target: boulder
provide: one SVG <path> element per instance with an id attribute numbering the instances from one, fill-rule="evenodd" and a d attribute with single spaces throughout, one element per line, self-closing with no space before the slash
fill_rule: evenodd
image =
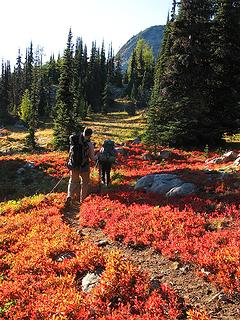
<path id="1" fill-rule="evenodd" d="M 196 192 L 196 186 L 192 183 L 183 183 L 182 185 L 175 187 L 168 191 L 166 194 L 167 197 L 180 196 L 182 196 L 192 194 Z"/>
<path id="2" fill-rule="evenodd" d="M 149 153 L 146 153 L 144 154 L 140 157 L 144 160 L 153 160 L 154 157 L 152 157 L 154 156 Z"/>
<path id="3" fill-rule="evenodd" d="M 103 271 L 102 269 L 100 270 L 96 270 L 96 271 L 91 273 L 89 272 L 83 277 L 82 282 L 82 289 L 84 292 L 88 292 L 92 290 L 99 282 L 101 275 Z"/>
<path id="4" fill-rule="evenodd" d="M 175 187 L 179 186 L 183 183 L 181 179 L 174 175 L 166 175 L 168 176 L 162 175 L 158 175 L 154 177 L 153 185 L 152 183 L 151 187 L 146 191 L 162 194 L 165 194 L 170 190 Z"/>
<path id="5" fill-rule="evenodd" d="M 152 192 L 160 194 L 165 194 L 169 197 L 174 196 L 185 195 L 194 193 L 196 190 L 196 186 L 192 183 L 186 183 L 179 178 L 176 174 L 150 174 L 141 178 L 137 181 L 135 186 L 134 189 L 137 190 L 144 190 L 147 192 Z"/>
<path id="6" fill-rule="evenodd" d="M 152 186 L 154 179 L 155 174 L 154 176 L 154 174 L 150 174 L 148 175 L 147 175 L 139 179 L 136 184 L 134 188 L 135 190 L 139 190 L 144 189 L 142 190 L 147 190 Z"/>
<path id="7" fill-rule="evenodd" d="M 159 157 L 162 159 L 166 160 L 171 159 L 173 158 L 173 154 L 172 152 L 167 150 L 162 150 L 164 151 L 159 152 Z"/>

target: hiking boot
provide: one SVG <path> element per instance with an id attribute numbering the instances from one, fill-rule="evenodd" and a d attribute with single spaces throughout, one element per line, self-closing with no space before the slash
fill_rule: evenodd
<path id="1" fill-rule="evenodd" d="M 71 207 L 72 201 L 71 197 L 67 197 L 66 202 L 65 200 L 64 208 L 67 209 Z"/>

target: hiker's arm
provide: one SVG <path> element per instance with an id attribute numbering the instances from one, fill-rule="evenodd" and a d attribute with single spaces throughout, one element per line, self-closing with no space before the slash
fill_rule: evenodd
<path id="1" fill-rule="evenodd" d="M 90 141 L 89 144 L 89 156 L 91 160 L 96 161 L 98 159 L 98 155 L 95 155 L 94 152 L 94 147 L 92 143 Z"/>

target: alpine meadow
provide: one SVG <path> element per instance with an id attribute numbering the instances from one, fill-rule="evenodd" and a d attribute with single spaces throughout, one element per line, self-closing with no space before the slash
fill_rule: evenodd
<path id="1" fill-rule="evenodd" d="M 173 0 L 165 26 L 151 26 L 132 38 L 115 54 L 111 44 L 106 51 L 104 40 L 99 48 L 94 40 L 90 49 L 79 35 L 73 43 L 73 30 L 69 27 L 64 52 L 43 62 L 43 52 L 31 42 L 26 49 L 25 60 L 19 49 L 15 65 L 3 60 L 0 81 L 0 320 L 179 320 L 240 320 L 240 32 L 240 2 L 236 0 Z"/>

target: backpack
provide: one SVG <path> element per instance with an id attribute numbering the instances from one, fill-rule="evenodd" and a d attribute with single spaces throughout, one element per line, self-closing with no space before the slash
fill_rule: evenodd
<path id="1" fill-rule="evenodd" d="M 100 161 L 105 162 L 111 162 L 111 163 L 115 162 L 116 158 L 116 153 L 113 151 L 115 150 L 114 147 L 115 144 L 114 141 L 110 140 L 105 140 L 102 149 L 102 151 L 100 151 L 99 158 Z"/>
<path id="2" fill-rule="evenodd" d="M 84 138 L 82 134 L 73 134 L 69 137 L 70 145 L 69 154 L 69 158 L 67 164 L 68 169 L 71 169 L 83 167 L 87 164 L 89 163 L 89 159 L 88 154 L 89 147 L 88 142 L 84 141 Z"/>

